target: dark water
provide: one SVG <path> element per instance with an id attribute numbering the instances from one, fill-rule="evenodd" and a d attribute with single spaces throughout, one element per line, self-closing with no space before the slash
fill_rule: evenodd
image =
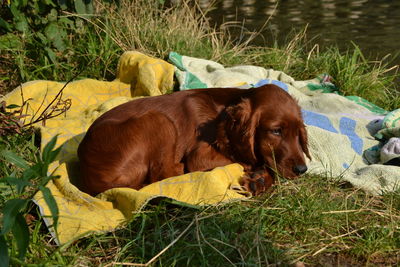
<path id="1" fill-rule="evenodd" d="M 219 0 L 214 5 L 216 9 L 209 13 L 213 21 L 219 24 L 228 21 L 243 21 L 242 27 L 231 27 L 232 33 L 239 41 L 242 37 L 245 29 L 256 32 L 270 18 L 266 28 L 260 37 L 253 42 L 257 45 L 271 45 L 275 39 L 282 43 L 287 43 L 288 35 L 294 28 L 298 32 L 307 26 L 307 39 L 313 43 L 322 46 L 337 45 L 342 51 L 353 47 L 351 41 L 357 44 L 369 60 L 380 59 L 386 55 L 391 53 L 393 61 L 390 65 L 400 64 L 400 56 L 395 56 L 400 50 L 400 0 L 279 0 Z M 203 8 L 212 1 L 203 0 L 199 2 Z"/>

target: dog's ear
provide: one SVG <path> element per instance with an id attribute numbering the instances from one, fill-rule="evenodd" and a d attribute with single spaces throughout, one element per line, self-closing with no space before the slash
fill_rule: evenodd
<path id="1" fill-rule="evenodd" d="M 304 125 L 303 124 L 301 128 L 300 126 L 300 144 L 302 148 L 303 151 L 307 157 L 311 160 L 311 157 L 308 148 L 308 139 L 306 129 Z"/>
<path id="2" fill-rule="evenodd" d="M 259 122 L 259 114 L 253 110 L 250 100 L 246 98 L 244 98 L 237 104 L 230 106 L 226 108 L 227 116 L 225 124 L 225 129 L 231 151 L 235 153 L 235 159 L 243 161 L 247 163 L 255 163 L 257 159 L 255 154 L 254 147 L 256 128 Z"/>

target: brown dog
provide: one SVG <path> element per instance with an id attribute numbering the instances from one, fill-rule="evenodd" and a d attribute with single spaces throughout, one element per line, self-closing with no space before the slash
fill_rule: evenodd
<path id="1" fill-rule="evenodd" d="M 300 109 L 296 101 L 284 90 L 274 85 L 265 85 L 259 88 L 247 89 L 225 88 L 199 89 L 182 91 L 167 95 L 137 99 L 121 105 L 105 113 L 92 124 L 78 148 L 82 178 L 82 190 L 93 195 L 114 187 L 128 187 L 136 189 L 165 178 L 195 171 L 205 171 L 235 162 L 240 163 L 248 174 L 242 179 L 245 188 L 255 194 L 261 193 L 271 186 L 273 182 L 272 175 L 277 172 L 288 178 L 295 178 L 307 170 L 304 153 L 310 158 L 307 146 L 307 136 Z"/>

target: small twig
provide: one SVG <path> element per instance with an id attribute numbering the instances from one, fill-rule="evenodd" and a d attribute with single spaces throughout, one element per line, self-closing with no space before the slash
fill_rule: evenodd
<path id="1" fill-rule="evenodd" d="M 62 96 L 63 91 L 66 87 L 70 83 L 77 77 L 78 77 L 80 73 L 76 73 L 70 80 L 68 80 L 53 99 L 42 112 L 39 117 L 39 118 L 43 116 L 45 113 L 58 98 L 60 96 Z M 37 120 L 34 123 L 39 121 Z"/>
<path id="2" fill-rule="evenodd" d="M 42 101 L 38 108 L 34 113 L 32 116 L 29 124 L 32 124 L 32 122 L 35 117 L 39 111 L 42 107 L 46 99 L 48 92 L 48 86 L 46 89 L 46 92 L 42 99 Z M 21 92 L 22 90 L 22 85 L 21 87 Z M 23 103 L 25 103 L 24 101 L 23 99 Z M 27 110 L 26 113 L 28 110 L 27 108 Z M 39 117 L 40 119 L 40 116 Z"/>
<path id="3" fill-rule="evenodd" d="M 354 233 L 358 233 L 357 232 L 367 228 L 368 227 L 361 227 L 361 228 L 353 230 L 354 231 L 348 232 L 347 233 L 337 236 L 335 236 L 328 239 L 332 240 L 335 240 L 343 237 L 348 236 Z"/>
<path id="4" fill-rule="evenodd" d="M 199 231 L 200 227 L 199 226 L 199 222 L 197 214 L 195 215 L 196 229 L 196 236 L 200 251 L 201 254 L 204 258 L 204 253 L 201 245 L 200 244 L 200 235 Z"/>
<path id="5" fill-rule="evenodd" d="M 19 85 L 22 102 L 22 105 L 19 111 L 20 111 L 20 115 L 22 116 L 23 111 L 23 107 L 25 102 L 22 86 L 22 84 Z M 23 124 L 25 121 L 24 119 Z"/>
<path id="6" fill-rule="evenodd" d="M 69 110 L 72 104 L 71 99 L 62 100 L 62 98 L 64 89 L 84 71 L 82 70 L 77 73 L 71 78 L 66 82 L 56 95 L 44 109 L 39 116 L 35 119 L 36 114 L 33 115 L 31 121 L 27 124 L 24 125 L 24 127 L 28 127 L 34 124 L 42 121 L 44 124 L 46 120 L 53 118 L 62 114 Z M 48 92 L 46 89 L 46 93 L 44 97 L 42 102 L 37 111 L 42 107 Z M 88 63 L 90 66 L 94 61 L 98 59 L 98 57 Z"/>
<path id="7" fill-rule="evenodd" d="M 313 257 L 320 253 L 328 248 L 331 244 L 330 244 L 328 245 L 327 245 L 323 247 L 317 251 L 312 254 Z"/>
<path id="8" fill-rule="evenodd" d="M 69 83 L 71 83 L 80 73 L 75 74 L 70 80 L 69 79 L 45 108 L 38 117 L 37 119 L 33 120 L 33 116 L 31 122 L 23 126 L 27 127 L 32 125 L 38 122 L 47 120 L 48 119 L 54 117 L 56 117 L 52 114 L 60 103 L 63 91 Z M 53 104 L 57 99 L 57 104 L 54 106 L 52 106 Z M 48 113 L 46 113 L 51 107 L 53 109 Z M 61 113 L 57 115 L 57 116 L 61 114 Z M 69 105 L 68 109 L 70 107 Z M 36 115 L 37 114 L 33 115 L 36 116 Z M 65 111 L 67 110 L 66 108 Z"/>
<path id="9" fill-rule="evenodd" d="M 83 70 L 76 74 L 70 79 L 67 81 L 50 102 L 44 109 L 36 119 L 35 118 L 40 110 L 43 106 L 45 102 L 46 98 L 48 94 L 48 88 L 39 107 L 33 115 L 32 115 L 29 123 L 25 124 L 25 119 L 28 115 L 29 109 L 29 102 L 33 98 L 25 99 L 22 85 L 20 85 L 21 105 L 18 110 L 10 111 L 5 110 L 7 106 L 5 101 L 0 102 L 0 136 L 11 133 L 22 133 L 22 129 L 31 127 L 35 123 L 41 122 L 45 123 L 49 119 L 56 117 L 64 113 L 65 114 L 67 110 L 69 110 L 72 104 L 71 99 L 62 99 L 64 89 L 75 79 L 81 74 Z M 98 58 L 96 58 L 87 64 L 90 65 Z M 21 118 L 25 118 L 22 121 Z"/>

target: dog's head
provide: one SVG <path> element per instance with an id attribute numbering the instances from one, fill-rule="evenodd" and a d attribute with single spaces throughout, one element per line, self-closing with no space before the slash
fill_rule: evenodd
<path id="1" fill-rule="evenodd" d="M 227 118 L 225 125 L 226 132 L 229 142 L 229 146 L 236 160 L 249 164 L 253 167 L 258 168 L 267 168 L 273 171 L 276 171 L 286 178 L 294 178 L 304 173 L 307 169 L 304 154 L 310 159 L 307 142 L 307 134 L 301 113 L 301 109 L 295 100 L 286 92 L 282 89 L 274 85 L 266 85 L 258 88 L 249 89 L 247 93 L 236 103 L 226 108 Z"/>

